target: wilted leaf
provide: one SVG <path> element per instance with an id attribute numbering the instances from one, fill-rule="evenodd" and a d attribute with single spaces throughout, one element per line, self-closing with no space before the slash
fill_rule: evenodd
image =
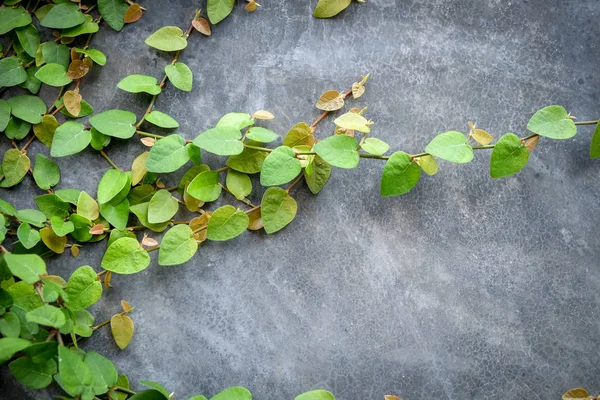
<path id="1" fill-rule="evenodd" d="M 12 147 L 5 152 L 2 162 L 2 172 L 4 176 L 4 179 L 0 181 L 0 187 L 11 187 L 21 182 L 29 170 L 31 162 L 27 155 Z"/>
<path id="2" fill-rule="evenodd" d="M 134 186 L 141 182 L 144 177 L 147 173 L 146 165 L 146 161 L 150 153 L 148 152 L 144 152 L 137 156 L 133 162 L 131 172 L 132 170 L 132 186 Z"/>
<path id="3" fill-rule="evenodd" d="M 252 114 L 252 116 L 253 118 L 263 120 L 267 120 L 274 119 L 275 117 L 271 112 L 264 110 L 259 110 Z"/>
<path id="4" fill-rule="evenodd" d="M 535 136 L 525 141 L 525 145 L 530 152 L 534 150 L 537 145 L 539 141 L 540 137 L 539 135 L 535 135 Z M 594 139 L 592 139 L 592 144 L 594 141 Z M 596 157 L 592 157 L 590 158 L 594 158 Z"/>
<path id="5" fill-rule="evenodd" d="M 316 108 L 326 111 L 333 111 L 338 110 L 342 108 L 344 104 L 344 100 L 339 92 L 335 90 L 328 90 L 321 95 L 316 104 Z"/>
<path id="6" fill-rule="evenodd" d="M 99 235 L 103 233 L 104 233 L 104 225 L 102 224 L 96 224 L 90 228 L 89 233 L 93 235 Z"/>
<path id="7" fill-rule="evenodd" d="M 84 58 L 84 60 L 74 59 L 70 64 L 67 71 L 67 77 L 71 79 L 79 79 L 85 76 L 89 71 L 91 64 L 91 60 L 88 64 Z"/>
<path id="8" fill-rule="evenodd" d="M 63 99 L 64 105 L 68 112 L 76 116 L 80 114 L 81 110 L 81 104 L 82 96 L 78 93 L 72 90 L 69 90 L 64 94 Z"/>
<path id="9" fill-rule="evenodd" d="M 337 126 L 347 130 L 354 130 L 365 133 L 369 133 L 371 123 L 365 119 L 362 115 L 352 112 L 348 112 L 335 119 L 334 122 Z"/>
<path id="10" fill-rule="evenodd" d="M 127 23 L 132 23 L 138 21 L 142 16 L 143 12 L 141 6 L 138 4 L 134 3 L 129 6 L 126 11 L 124 15 L 124 22 Z"/>
<path id="11" fill-rule="evenodd" d="M 207 36 L 211 36 L 211 30 L 209 22 L 206 19 L 202 18 L 197 18 L 192 21 L 192 23 L 193 27 L 199 32 Z"/>
<path id="12" fill-rule="evenodd" d="M 65 246 L 67 242 L 67 237 L 65 236 L 60 237 L 53 231 L 51 227 L 45 227 L 40 230 L 40 237 L 43 242 L 49 249 L 55 253 L 60 254 L 64 253 Z"/>

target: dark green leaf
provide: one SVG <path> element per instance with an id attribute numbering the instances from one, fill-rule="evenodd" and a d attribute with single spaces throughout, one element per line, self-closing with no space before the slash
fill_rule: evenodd
<path id="1" fill-rule="evenodd" d="M 596 126 L 592 139 L 590 149 L 590 156 L 592 159 L 600 157 L 600 121 Z"/>
<path id="2" fill-rule="evenodd" d="M 518 136 L 512 133 L 504 134 L 495 145 L 491 156 L 490 165 L 490 175 L 494 178 L 500 178 L 515 174 L 525 166 L 529 157 L 529 151 Z"/>
<path id="3" fill-rule="evenodd" d="M 11 113 L 16 117 L 32 124 L 41 123 L 43 114 L 46 112 L 46 106 L 42 99 L 36 96 L 28 95 L 20 95 L 8 99 L 8 102 L 11 107 Z"/>
<path id="4" fill-rule="evenodd" d="M 124 24 L 124 16 L 129 6 L 122 0 L 98 0 L 98 9 L 100 13 L 103 18 L 114 30 L 119 31 L 123 28 Z"/>
<path id="5" fill-rule="evenodd" d="M 43 214 L 49 219 L 55 216 L 66 218 L 69 216 L 71 209 L 70 205 L 55 194 L 48 194 L 44 195 L 38 196 L 35 199 L 35 203 Z"/>
<path id="6" fill-rule="evenodd" d="M 5 100 L 4 99 L 0 99 L 0 132 L 5 130 L 5 129 L 8 124 L 11 115 L 10 111 L 10 107 L 9 103 Z"/>
<path id="7" fill-rule="evenodd" d="M 20 140 L 25 138 L 31 129 L 31 124 L 15 117 L 11 117 L 5 130 L 5 135 L 6 133 L 7 138 L 14 140 Z"/>
<path id="8" fill-rule="evenodd" d="M 84 15 L 85 21 L 79 25 L 70 28 L 64 29 L 61 33 L 61 37 L 75 37 L 81 35 L 94 33 L 98 31 L 99 27 L 97 23 L 93 21 L 93 17 L 88 14 Z"/>
<path id="9" fill-rule="evenodd" d="M 47 63 L 54 63 L 59 64 L 68 69 L 70 62 L 70 52 L 68 47 L 62 44 L 58 44 L 54 42 L 48 42 L 43 44 L 42 45 L 42 54 L 43 60 Z"/>
<path id="10" fill-rule="evenodd" d="M 57 371 L 57 366 L 55 360 L 48 360 L 42 363 L 37 364 L 28 358 L 22 357 L 10 363 L 9 368 L 16 380 L 23 385 L 31 389 L 41 389 L 47 387 L 52 381 L 52 377 Z"/>
<path id="11" fill-rule="evenodd" d="M 93 381 L 92 373 L 90 369 L 79 356 L 61 344 L 58 348 L 58 366 L 59 374 L 55 375 L 55 379 L 64 390 L 69 394 L 73 396 L 77 396 L 83 392 L 85 388 L 90 386 Z"/>
<path id="12" fill-rule="evenodd" d="M 22 6 L 14 8 L 10 7 L 6 7 L 0 8 L 0 35 L 3 35 L 16 28 L 22 27 L 31 24 L 32 20 L 31 16 L 30 16 Z"/>
<path id="13" fill-rule="evenodd" d="M 15 31 L 20 43 L 23 48 L 31 57 L 35 57 L 38 47 L 40 43 L 40 35 L 37 29 L 34 25 L 30 24 L 23 27 L 17 28 Z"/>
<path id="14" fill-rule="evenodd" d="M 100 206 L 100 214 L 112 225 L 116 228 L 122 230 L 126 228 L 128 220 L 129 214 L 130 204 L 127 198 L 118 203 L 117 205 L 113 205 L 111 202 L 102 204 Z"/>
<path id="15" fill-rule="evenodd" d="M 27 74 L 25 70 L 21 65 L 20 61 L 16 56 L 11 56 L 1 59 L 0 60 L 0 86 L 6 87 L 19 85 L 27 80 Z M 7 8 L 0 8 L 1 11 Z"/>
<path id="16" fill-rule="evenodd" d="M 33 171 L 33 176 L 36 183 L 42 190 L 47 190 L 54 186 L 58 184 L 60 180 L 60 171 L 58 165 L 48 158 L 41 154 L 37 154 L 36 157 L 34 166 Z"/>
<path id="17" fill-rule="evenodd" d="M 27 340 L 19 338 L 0 338 L 0 364 L 8 360 L 15 354 L 31 345 L 31 342 Z"/>

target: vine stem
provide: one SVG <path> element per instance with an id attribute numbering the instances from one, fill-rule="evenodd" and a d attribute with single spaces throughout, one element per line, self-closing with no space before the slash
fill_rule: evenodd
<path id="1" fill-rule="evenodd" d="M 586 121 L 574 122 L 575 125 L 593 125 L 598 124 L 599 120 L 594 120 L 592 121 Z"/>
<path id="2" fill-rule="evenodd" d="M 108 325 L 111 321 L 112 317 L 111 319 L 106 320 L 99 324 L 91 328 L 92 330 L 93 331 L 94 331 L 104 326 Z M 114 315 L 125 315 L 129 313 L 125 311 L 124 311 L 122 312 Z"/>
<path id="3" fill-rule="evenodd" d="M 136 133 L 141 136 L 149 137 L 157 139 L 161 139 L 165 137 L 165 136 L 154 134 L 151 133 L 138 130 L 136 130 Z"/>
<path id="4" fill-rule="evenodd" d="M 144 121 L 147 115 L 151 112 L 153 108 L 157 98 L 160 92 L 152 97 L 148 107 L 138 123 L 134 126 L 138 129 Z M 182 51 L 183 50 L 178 50 L 175 54 L 171 62 L 171 66 L 176 63 Z M 166 72 L 159 85 L 162 90 L 168 80 Z M 192 23 L 185 34 L 186 42 L 194 28 Z M 194 19 L 199 16 L 199 12 L 197 10 Z M 141 134 L 140 130 L 135 133 Z M 156 137 L 155 138 L 159 139 L 163 137 Z M 153 135 L 149 137 L 154 137 Z"/>
<path id="5" fill-rule="evenodd" d="M 37 136 L 33 135 L 24 146 L 20 151 L 23 152 L 27 150 L 27 149 L 36 138 L 36 137 Z"/>
<path id="6" fill-rule="evenodd" d="M 298 177 L 296 179 L 286 190 L 287 193 L 289 193 L 291 189 L 295 186 L 301 181 L 304 176 L 303 172 L 302 174 L 301 172 Z"/>
<path id="7" fill-rule="evenodd" d="M 133 395 L 137 394 L 136 393 L 136 392 L 129 389 L 123 388 L 124 387 L 115 386 L 110 389 L 113 391 L 117 391 Z"/>
<path id="8" fill-rule="evenodd" d="M 105 158 L 110 165 L 114 168 L 120 171 L 124 171 L 116 165 L 104 151 L 105 150 L 100 150 L 99 152 L 101 156 Z"/>

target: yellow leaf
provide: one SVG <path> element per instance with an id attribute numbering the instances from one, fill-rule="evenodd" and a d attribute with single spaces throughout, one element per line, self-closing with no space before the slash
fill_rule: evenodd
<path id="1" fill-rule="evenodd" d="M 185 186 L 183 195 L 183 199 L 185 204 L 188 209 L 189 210 L 193 212 L 198 212 L 200 209 L 205 203 L 205 202 L 197 199 L 193 197 L 188 193 L 187 189 L 189 185 L 189 181 Z"/>
<path id="2" fill-rule="evenodd" d="M 256 1 L 252 0 L 243 8 L 247 11 L 250 12 L 251 12 L 255 11 L 260 4 L 256 3 Z"/>
<path id="3" fill-rule="evenodd" d="M 264 110 L 259 110 L 252 114 L 252 116 L 256 119 L 267 120 L 274 119 L 275 117 L 271 112 Z"/>
<path id="4" fill-rule="evenodd" d="M 132 23 L 137 21 L 141 18 L 143 13 L 140 5 L 134 3 L 129 6 L 124 15 L 124 22 L 127 23 Z"/>
<path id="5" fill-rule="evenodd" d="M 344 104 L 344 100 L 341 96 L 339 92 L 335 90 L 329 90 L 323 93 L 317 102 L 316 105 L 317 108 L 324 111 L 333 111 L 338 110 L 342 108 Z"/>
<path id="6" fill-rule="evenodd" d="M 132 166 L 132 186 L 134 186 L 141 182 L 147 172 L 146 166 L 146 161 L 150 153 L 148 152 L 143 152 L 133 161 Z"/>
<path id="7" fill-rule="evenodd" d="M 493 140 L 493 136 L 491 134 L 484 130 L 480 129 L 474 129 L 471 134 L 471 135 L 478 143 L 482 145 L 486 145 L 490 144 Z"/>
<path id="8" fill-rule="evenodd" d="M 112 317 L 110 322 L 112 335 L 117 345 L 120 349 L 125 349 L 130 342 L 133 336 L 134 332 L 134 325 L 133 321 L 129 316 L 117 314 Z"/>
<path id="9" fill-rule="evenodd" d="M 81 110 L 81 104 L 82 96 L 78 93 L 72 90 L 70 90 L 64 93 L 63 99 L 64 105 L 68 112 L 75 116 L 78 116 Z"/>
<path id="10" fill-rule="evenodd" d="M 360 97 L 364 94 L 365 90 L 365 87 L 359 83 L 355 82 L 352 86 L 352 94 L 354 99 L 356 99 Z"/>
<path id="11" fill-rule="evenodd" d="M 393 395 L 385 395 L 384 398 L 384 400 L 400 400 L 402 399 L 398 397 Z"/>
<path id="12" fill-rule="evenodd" d="M 158 245 L 159 244 L 155 239 L 148 237 L 145 234 L 141 243 L 144 246 L 149 247 L 153 247 Z"/>
<path id="13" fill-rule="evenodd" d="M 149 137 L 144 137 L 141 139 L 140 140 L 145 146 L 150 147 L 154 146 L 156 139 Z"/>
<path id="14" fill-rule="evenodd" d="M 417 162 L 424 172 L 431 176 L 431 175 L 435 175 L 438 171 L 438 165 L 436 160 L 433 156 L 429 155 L 427 155 L 417 158 Z"/>
<path id="15" fill-rule="evenodd" d="M 65 245 L 67 241 L 67 237 L 65 236 L 61 237 L 57 236 L 54 232 L 51 227 L 44 227 L 39 232 L 40 236 L 43 242 L 49 249 L 58 254 L 62 254 L 64 251 Z"/>
<path id="16" fill-rule="evenodd" d="M 207 229 L 208 222 L 212 213 L 210 212 L 205 212 L 204 214 L 198 217 L 192 219 L 189 224 L 190 228 L 194 231 L 194 236 L 199 243 L 204 242 L 207 237 Z"/>
<path id="17" fill-rule="evenodd" d="M 192 21 L 192 23 L 193 27 L 199 32 L 204 35 L 209 36 L 211 35 L 211 30 L 209 22 L 206 19 L 202 18 L 197 18 Z"/>
<path id="18" fill-rule="evenodd" d="M 73 257 L 77 257 L 79 255 L 80 251 L 80 247 L 77 245 L 75 244 L 71 246 L 71 250 L 70 250 Z"/>
<path id="19" fill-rule="evenodd" d="M 105 275 L 104 283 L 106 287 L 106 288 L 113 287 L 110 284 L 112 277 L 112 271 L 108 271 Z"/>

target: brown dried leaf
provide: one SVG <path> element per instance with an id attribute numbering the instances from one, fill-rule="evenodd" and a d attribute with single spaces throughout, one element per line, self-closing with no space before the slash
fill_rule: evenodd
<path id="1" fill-rule="evenodd" d="M 61 44 L 66 44 L 64 45 L 71 44 L 75 39 L 75 37 L 61 37 Z"/>
<path id="2" fill-rule="evenodd" d="M 531 152 L 537 145 L 541 136 L 537 135 L 525 141 L 525 145 L 527 149 Z"/>
<path id="3" fill-rule="evenodd" d="M 80 251 L 80 249 L 78 245 L 74 244 L 75 245 L 72 245 L 70 250 L 73 257 L 77 257 L 79 255 Z"/>
<path id="4" fill-rule="evenodd" d="M 585 389 L 581 388 L 574 388 L 563 394 L 562 399 L 565 400 L 580 400 L 587 399 L 589 395 L 587 391 Z"/>
<path id="5" fill-rule="evenodd" d="M 188 193 L 187 189 L 189 185 L 189 181 L 185 186 L 184 188 L 183 199 L 185 204 L 189 211 L 196 212 L 198 212 L 200 209 L 205 203 L 205 202 L 194 198 Z"/>
<path id="6" fill-rule="evenodd" d="M 194 236 L 197 241 L 201 243 L 205 241 L 207 237 L 207 230 L 206 228 L 209 220 L 212 213 L 210 212 L 205 212 L 204 214 L 198 217 L 192 219 L 189 224 L 190 228 L 194 231 Z"/>
<path id="7" fill-rule="evenodd" d="M 144 137 L 139 140 L 146 146 L 149 147 L 155 146 L 153 145 L 156 143 L 156 139 L 149 137 Z"/>
<path id="8" fill-rule="evenodd" d="M 64 105 L 68 112 L 75 116 L 78 116 L 81 110 L 81 104 L 82 96 L 74 90 L 69 90 L 64 94 L 63 99 Z"/>
<path id="9" fill-rule="evenodd" d="M 86 75 L 89 71 L 89 66 L 85 64 L 82 60 L 77 59 L 72 61 L 69 67 L 67 74 L 69 78 L 74 79 L 79 79 Z"/>
<path id="10" fill-rule="evenodd" d="M 199 32 L 204 35 L 209 36 L 211 35 L 211 30 L 209 22 L 206 19 L 202 18 L 197 18 L 192 21 L 192 26 Z"/>
<path id="11" fill-rule="evenodd" d="M 490 144 L 493 140 L 493 136 L 491 134 L 484 130 L 480 129 L 474 129 L 471 134 L 471 135 L 475 141 L 482 145 L 486 145 Z"/>
<path id="12" fill-rule="evenodd" d="M 275 117 L 271 112 L 264 110 L 258 110 L 252 115 L 254 119 L 267 120 L 274 119 Z"/>
<path id="13" fill-rule="evenodd" d="M 72 47 L 70 53 L 71 61 L 76 60 L 74 59 L 79 59 L 79 54 L 76 47 Z"/>
<path id="14" fill-rule="evenodd" d="M 123 300 L 121 300 L 121 305 L 124 311 L 124 312 L 128 313 L 132 311 L 133 309 L 133 308 L 127 301 Z"/>
<path id="15" fill-rule="evenodd" d="M 89 233 L 95 235 L 99 235 L 104 233 L 105 226 L 102 224 L 96 224 L 90 229 Z"/>
<path id="16" fill-rule="evenodd" d="M 134 332 L 134 325 L 133 321 L 129 316 L 117 314 L 112 317 L 110 322 L 112 335 L 117 345 L 120 349 L 125 349 L 131 340 L 133 336 Z"/>
<path id="17" fill-rule="evenodd" d="M 143 13 L 141 8 L 139 4 L 134 3 L 129 6 L 124 15 L 124 22 L 127 23 L 132 23 L 137 21 L 141 18 Z"/>
<path id="18" fill-rule="evenodd" d="M 317 102 L 316 105 L 317 108 L 324 111 L 333 111 L 338 110 L 342 108 L 344 104 L 344 100 L 339 92 L 335 90 L 329 90 L 323 93 Z"/>
<path id="19" fill-rule="evenodd" d="M 154 247 L 158 245 L 159 243 L 154 239 L 149 237 L 145 234 L 141 243 L 143 246 L 150 247 Z"/>
<path id="20" fill-rule="evenodd" d="M 255 210 L 254 210 L 247 214 L 249 218 L 249 221 L 248 230 L 255 231 L 262 229 L 264 227 L 261 214 L 261 210 L 260 207 Z"/>
<path id="21" fill-rule="evenodd" d="M 104 283 L 106 288 L 112 287 L 110 283 L 112 278 L 112 273 L 113 272 L 109 271 L 105 274 Z"/>
<path id="22" fill-rule="evenodd" d="M 354 99 L 357 99 L 362 96 L 365 92 L 365 87 L 361 84 L 357 82 L 354 82 L 352 86 L 352 94 Z"/>

